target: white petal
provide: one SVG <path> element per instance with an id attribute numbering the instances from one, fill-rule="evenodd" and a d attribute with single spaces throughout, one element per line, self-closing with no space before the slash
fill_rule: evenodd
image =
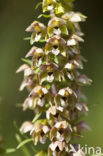
<path id="1" fill-rule="evenodd" d="M 71 70 L 73 68 L 73 64 L 71 63 L 67 63 L 64 68 L 67 69 Z"/>
<path id="2" fill-rule="evenodd" d="M 75 15 L 74 13 L 70 20 L 72 22 L 81 22 L 81 18 L 79 14 L 75 13 Z"/>
<path id="3" fill-rule="evenodd" d="M 53 9 L 53 5 L 50 6 L 49 7 L 48 5 L 47 10 L 51 11 Z"/>
<path id="4" fill-rule="evenodd" d="M 21 85 L 19 90 L 22 91 L 29 83 L 28 82 L 24 80 Z"/>
<path id="5" fill-rule="evenodd" d="M 27 58 L 28 57 L 33 56 L 34 53 L 36 49 L 35 45 L 34 47 L 32 47 L 30 51 L 29 51 L 25 57 Z"/>
<path id="6" fill-rule="evenodd" d="M 27 108 L 32 107 L 33 101 L 34 100 L 30 97 L 28 98 L 24 101 L 23 108 L 24 112 Z"/>
<path id="7" fill-rule="evenodd" d="M 54 29 L 54 34 L 59 35 L 61 34 L 61 30 L 59 29 Z"/>
<path id="8" fill-rule="evenodd" d="M 61 106 L 65 106 L 66 104 L 66 103 L 63 99 L 59 100 L 61 101 Z"/>
<path id="9" fill-rule="evenodd" d="M 80 37 L 74 34 L 72 37 L 74 39 L 80 42 L 84 42 L 83 38 Z"/>
<path id="10" fill-rule="evenodd" d="M 73 93 L 72 88 L 71 90 L 68 86 L 67 91 L 70 93 L 68 94 L 72 94 Z"/>
<path id="11" fill-rule="evenodd" d="M 46 88 L 42 88 L 43 93 L 46 94 L 48 93 L 48 90 Z"/>
<path id="12" fill-rule="evenodd" d="M 42 60 L 41 57 L 38 61 L 37 63 L 36 61 L 36 66 L 38 67 L 42 64 Z"/>
<path id="13" fill-rule="evenodd" d="M 77 44 L 76 40 L 75 39 L 71 39 L 67 41 L 67 45 L 69 46 L 73 46 Z"/>
<path id="14" fill-rule="evenodd" d="M 39 99 L 38 98 L 37 104 L 42 107 L 44 106 L 45 100 Z"/>
<path id="15" fill-rule="evenodd" d="M 33 126 L 33 124 L 32 123 L 27 121 L 28 122 L 24 122 L 20 129 L 20 130 L 22 133 L 26 133 L 32 130 Z"/>
<path id="16" fill-rule="evenodd" d="M 50 112 L 48 111 L 47 110 L 46 115 L 47 119 L 50 119 Z"/>
<path id="17" fill-rule="evenodd" d="M 66 95 L 65 94 L 65 89 L 60 89 L 62 90 L 59 90 L 58 94 L 62 96 Z"/>
<path id="18" fill-rule="evenodd" d="M 72 76 L 68 71 L 67 76 L 72 82 L 74 80 L 74 76 Z"/>
<path id="19" fill-rule="evenodd" d="M 57 56 L 60 52 L 60 50 L 58 49 L 54 49 L 53 47 L 52 52 L 53 54 Z"/>
<path id="20" fill-rule="evenodd" d="M 41 48 L 37 48 L 36 51 L 38 53 L 43 53 L 43 50 Z"/>
<path id="21" fill-rule="evenodd" d="M 20 66 L 16 72 L 17 73 L 18 73 L 25 70 L 26 69 L 30 67 L 26 64 L 24 64 Z"/>
<path id="22" fill-rule="evenodd" d="M 58 131 L 56 136 L 57 138 L 57 140 L 62 141 L 64 140 L 64 136 L 62 136 Z"/>
<path id="23" fill-rule="evenodd" d="M 47 81 L 51 83 L 52 81 L 53 83 L 54 77 L 53 75 L 49 76 L 48 74 L 47 79 Z"/>
<path id="24" fill-rule="evenodd" d="M 83 108 L 81 104 L 79 102 L 78 104 L 77 102 L 76 107 L 79 111 L 82 111 L 82 107 Z"/>
<path id="25" fill-rule="evenodd" d="M 29 76 L 33 74 L 33 72 L 31 68 L 27 68 L 29 69 L 25 69 L 24 74 L 24 76 Z"/>
<path id="26" fill-rule="evenodd" d="M 43 131 L 45 134 L 49 132 L 49 128 L 47 126 L 43 126 Z"/>
<path id="27" fill-rule="evenodd" d="M 59 107 L 61 106 L 57 107 L 57 111 L 58 110 L 62 112 L 63 112 L 63 107 Z"/>
<path id="28" fill-rule="evenodd" d="M 55 151 L 57 145 L 55 143 L 51 143 L 50 146 L 51 150 L 54 151 Z"/>
<path id="29" fill-rule="evenodd" d="M 41 38 L 41 34 L 37 35 L 36 33 L 35 42 L 38 42 Z"/>

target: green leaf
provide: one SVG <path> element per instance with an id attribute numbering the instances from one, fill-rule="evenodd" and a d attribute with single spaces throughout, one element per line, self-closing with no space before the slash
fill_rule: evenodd
<path id="1" fill-rule="evenodd" d="M 32 122 L 33 123 L 35 123 L 39 118 L 42 114 L 43 113 L 38 113 L 34 118 Z"/>
<path id="2" fill-rule="evenodd" d="M 30 37 L 25 37 L 24 40 L 30 40 L 32 38 Z"/>
<path id="3" fill-rule="evenodd" d="M 26 144 L 32 141 L 32 138 L 28 139 L 27 139 L 21 142 L 17 147 L 17 149 L 19 149 Z"/>
<path id="4" fill-rule="evenodd" d="M 51 18 L 51 15 L 44 14 L 40 14 L 37 18 L 45 17 L 46 18 Z"/>
<path id="5" fill-rule="evenodd" d="M 25 146 L 22 146 L 21 149 L 25 156 L 30 156 L 30 154 L 28 150 Z M 16 139 L 19 144 L 23 141 L 22 140 L 21 137 L 17 134 L 16 135 Z M 36 151 L 35 150 L 35 152 L 36 152 Z"/>
<path id="6" fill-rule="evenodd" d="M 17 150 L 14 148 L 10 148 L 12 149 L 6 149 L 6 153 L 9 154 L 15 152 Z"/>
<path id="7" fill-rule="evenodd" d="M 45 39 L 42 39 L 37 42 L 43 43 L 46 42 Z"/>
<path id="8" fill-rule="evenodd" d="M 32 61 L 31 60 L 22 58 L 21 60 L 26 63 L 30 65 L 31 67 L 32 65 Z"/>
<path id="9" fill-rule="evenodd" d="M 40 2 L 36 5 L 35 9 L 38 9 L 41 4 L 42 6 L 42 2 Z"/>

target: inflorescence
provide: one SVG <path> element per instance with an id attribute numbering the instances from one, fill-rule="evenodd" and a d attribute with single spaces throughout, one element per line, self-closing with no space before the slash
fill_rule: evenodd
<path id="1" fill-rule="evenodd" d="M 35 117 L 33 121 L 28 121 L 24 122 L 20 129 L 21 133 L 26 133 L 30 132 L 35 147 L 39 141 L 40 143 L 45 145 L 47 138 L 50 142 L 48 149 L 39 151 L 35 156 L 66 156 L 70 155 L 70 145 L 73 141 L 73 137 L 81 136 L 82 129 L 89 129 L 89 126 L 83 121 L 79 121 L 81 113 L 85 114 L 88 112 L 88 108 L 85 102 L 85 96 L 82 92 L 82 86 L 91 84 L 91 80 L 85 75 L 80 73 L 80 70 L 83 69 L 83 62 L 86 62 L 86 59 L 81 55 L 80 50 L 79 42 L 84 42 L 83 35 L 80 28 L 79 23 L 86 20 L 86 16 L 78 12 L 73 11 L 73 0 L 43 0 L 42 4 L 43 12 L 42 16 L 46 17 L 45 13 L 48 12 L 51 14 L 46 16 L 50 18 L 50 19 L 47 25 L 45 25 L 38 21 L 34 21 L 26 30 L 27 32 L 31 32 L 30 42 L 32 46 L 31 50 L 27 53 L 25 61 L 26 63 L 21 66 L 17 71 L 18 72 L 24 71 L 24 79 L 20 87 L 21 92 L 26 86 L 29 93 L 28 97 L 26 99 L 23 104 L 23 110 L 31 109 L 35 113 Z M 77 151 L 77 155 L 84 156 L 83 152 Z M 38 42 L 40 46 L 38 48 Z M 26 59 L 30 57 L 30 60 Z"/>

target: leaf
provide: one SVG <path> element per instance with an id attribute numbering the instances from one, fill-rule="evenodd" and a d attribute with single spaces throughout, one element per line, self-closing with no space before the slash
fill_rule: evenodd
<path id="1" fill-rule="evenodd" d="M 6 149 L 6 153 L 9 154 L 15 152 L 17 150 L 14 148 L 10 148 L 12 149 Z"/>
<path id="2" fill-rule="evenodd" d="M 38 40 L 40 41 L 38 42 L 42 43 L 46 42 L 45 39 Z"/>
<path id="3" fill-rule="evenodd" d="M 38 9 L 41 4 L 42 6 L 42 2 L 40 2 L 36 5 L 35 9 Z"/>
<path id="4" fill-rule="evenodd" d="M 25 146 L 22 146 L 21 149 L 25 156 L 30 156 L 30 154 L 28 150 Z M 17 134 L 16 135 L 16 139 L 19 144 L 23 141 L 22 140 L 21 137 Z M 36 153 L 36 150 L 35 151 Z"/>
<path id="5" fill-rule="evenodd" d="M 46 17 L 44 18 L 51 18 L 51 15 L 41 14 L 36 18 Z"/>
<path id="6" fill-rule="evenodd" d="M 24 40 L 30 40 L 32 38 L 30 37 L 25 37 Z"/>
<path id="7" fill-rule="evenodd" d="M 17 147 L 17 149 L 19 149 L 26 144 L 32 141 L 32 138 L 28 138 L 30 139 L 27 139 L 21 142 Z"/>
<path id="8" fill-rule="evenodd" d="M 31 60 L 22 58 L 21 60 L 26 63 L 30 65 L 31 67 L 32 65 L 32 61 Z"/>
<path id="9" fill-rule="evenodd" d="M 32 123 L 35 123 L 39 118 L 42 114 L 43 113 L 40 113 L 36 115 L 33 120 Z"/>

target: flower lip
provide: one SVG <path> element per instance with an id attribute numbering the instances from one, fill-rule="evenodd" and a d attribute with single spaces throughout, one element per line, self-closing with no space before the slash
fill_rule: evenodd
<path id="1" fill-rule="evenodd" d="M 43 0 L 43 12 L 47 11 L 51 11 L 53 8 L 54 10 L 54 8 L 56 4 L 56 0 Z"/>
<path id="2" fill-rule="evenodd" d="M 53 5 L 49 4 L 47 7 L 47 10 L 51 11 L 53 9 Z"/>
<path id="3" fill-rule="evenodd" d="M 48 74 L 50 77 L 53 73 L 54 72 L 49 72 Z"/>
<path id="4" fill-rule="evenodd" d="M 57 29 L 60 28 L 56 26 L 53 28 Z"/>
<path id="5" fill-rule="evenodd" d="M 65 142 L 59 141 L 54 141 L 56 142 L 52 142 L 49 147 L 52 151 L 53 152 L 61 152 L 65 150 L 67 151 L 65 152 L 68 152 L 68 148 Z"/>
<path id="6" fill-rule="evenodd" d="M 49 37 L 51 37 L 55 35 L 59 35 L 58 36 L 61 34 L 69 35 L 68 34 L 68 30 L 66 24 L 66 22 L 62 19 L 57 17 L 53 17 L 50 21 L 48 25 L 48 30 L 47 28 Z"/>
<path id="7" fill-rule="evenodd" d="M 62 98 L 65 102 L 67 99 L 66 97 L 62 97 Z"/>
<path id="8" fill-rule="evenodd" d="M 56 35 L 54 36 L 49 39 L 48 39 L 45 49 L 45 53 L 47 53 L 47 54 L 51 52 L 55 55 L 58 55 L 59 53 L 63 54 L 65 52 L 66 42 L 64 39 Z"/>
<path id="9" fill-rule="evenodd" d="M 56 45 L 53 46 L 54 49 L 58 49 L 58 46 Z"/>

